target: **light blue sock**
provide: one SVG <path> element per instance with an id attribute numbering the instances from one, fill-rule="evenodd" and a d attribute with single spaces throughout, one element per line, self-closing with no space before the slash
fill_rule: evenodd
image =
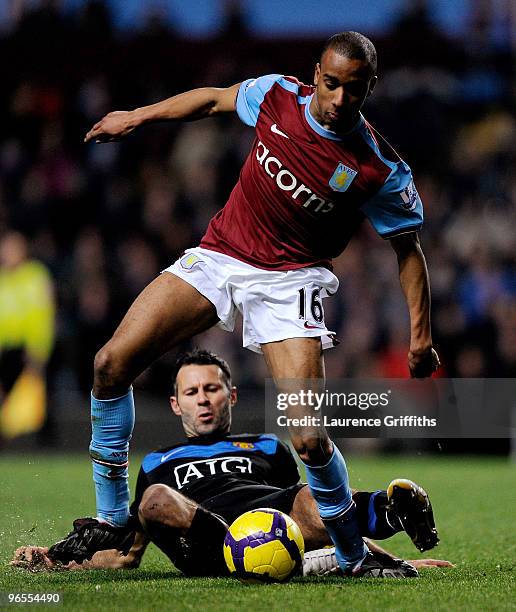
<path id="1" fill-rule="evenodd" d="M 135 418 L 134 402 L 132 388 L 122 397 L 106 400 L 99 400 L 91 396 L 91 411 L 92 437 L 90 447 L 90 454 L 93 464 L 93 477 L 95 485 L 97 517 L 115 526 L 123 526 L 127 523 L 129 515 L 128 458 L 129 444 L 132 434 Z"/>
<path id="2" fill-rule="evenodd" d="M 352 498 L 346 464 L 338 448 L 333 444 L 333 453 L 328 463 L 322 466 L 311 466 L 305 464 L 307 479 L 311 492 L 317 504 L 320 515 L 331 538 L 335 545 L 337 561 L 342 570 L 347 570 L 352 568 L 366 556 L 367 548 L 359 532 L 355 505 Z"/>

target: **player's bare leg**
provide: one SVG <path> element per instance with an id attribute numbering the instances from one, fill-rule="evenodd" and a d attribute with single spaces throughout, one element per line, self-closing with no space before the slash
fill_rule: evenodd
<path id="1" fill-rule="evenodd" d="M 74 529 L 60 544 L 61 554 L 57 559 L 65 563 L 70 560 L 80 561 L 90 558 L 96 551 L 108 548 L 124 549 L 128 543 L 129 491 L 127 481 L 128 449 L 134 423 L 134 403 L 130 386 L 134 378 L 156 359 L 176 344 L 211 327 L 218 320 L 214 306 L 193 287 L 173 274 L 166 272 L 150 283 L 136 299 L 110 341 L 100 350 L 95 359 L 94 385 L 91 402 L 92 439 L 90 446 L 96 495 L 97 519 L 80 519 L 74 522 Z"/>
<path id="2" fill-rule="evenodd" d="M 170 528 L 178 531 L 184 536 L 191 526 L 193 519 L 198 507 L 197 503 L 191 500 L 164 484 L 156 484 L 148 487 L 145 491 L 138 509 L 138 513 L 139 519 L 147 534 L 154 542 L 157 538 L 152 537 L 157 528 Z"/>
<path id="3" fill-rule="evenodd" d="M 177 491 L 163 484 L 155 484 L 146 489 L 139 507 L 138 515 L 141 523 L 151 541 L 167 555 L 178 568 L 188 574 L 196 574 L 199 569 L 201 574 L 217 573 L 224 566 L 222 550 L 224 540 L 228 526 L 221 518 L 203 508 Z M 189 543 L 186 547 L 181 545 L 185 537 L 188 538 Z M 202 558 L 195 558 L 202 549 Z"/>
<path id="4" fill-rule="evenodd" d="M 214 305 L 192 286 L 173 274 L 164 272 L 147 286 L 135 300 L 115 332 L 112 338 L 98 353 L 95 359 L 93 394 L 97 399 L 109 399 L 126 392 L 133 380 L 154 361 L 175 345 L 212 327 L 218 320 Z"/>
<path id="5" fill-rule="evenodd" d="M 261 346 L 268 369 L 276 384 L 279 393 L 299 393 L 300 390 L 320 392 L 324 390 L 324 364 L 320 338 L 293 338 L 277 342 L 266 343 Z M 316 425 L 308 427 L 290 427 L 289 431 L 292 442 L 296 451 L 305 464 L 320 465 L 326 463 L 332 455 L 332 444 L 323 426 Z M 304 416 L 320 416 L 309 406 L 288 406 L 287 411 L 287 418 L 300 418 Z"/>
<path id="6" fill-rule="evenodd" d="M 308 487 L 304 487 L 297 493 L 291 510 L 289 514 L 299 527 L 302 533 L 304 539 L 306 552 L 322 548 L 333 544 L 323 522 L 320 517 L 317 505 Z"/>
<path id="7" fill-rule="evenodd" d="M 332 444 L 322 423 L 320 412 L 315 410 L 315 405 L 305 402 L 289 402 L 286 413 L 288 419 L 310 417 L 310 427 L 290 426 L 289 431 L 293 445 L 305 466 L 309 486 L 327 530 L 336 546 L 338 559 L 343 571 L 351 570 L 359 564 L 368 552 L 360 535 L 345 462 L 337 447 Z M 279 392 L 290 395 L 309 391 L 321 393 L 324 389 L 324 365 L 320 338 L 294 338 L 278 342 L 263 344 L 262 348 L 270 373 L 274 379 Z"/>
<path id="8" fill-rule="evenodd" d="M 146 287 L 131 306 L 112 338 L 96 355 L 94 369 L 94 383 L 92 397 L 92 439 L 90 447 L 90 455 L 92 459 L 97 503 L 97 517 L 116 527 L 122 527 L 127 523 L 129 512 L 129 492 L 127 484 L 127 469 L 129 442 L 134 424 L 134 403 L 130 386 L 133 380 L 156 359 L 180 342 L 211 327 L 218 321 L 214 306 L 193 287 L 173 274 L 165 272 Z"/>
<path id="9" fill-rule="evenodd" d="M 330 440 L 322 423 L 320 411 L 315 411 L 315 404 L 287 401 L 287 419 L 309 417 L 309 427 L 289 426 L 289 433 L 295 449 L 305 465 L 308 484 L 323 523 L 335 546 L 337 559 L 342 570 L 347 574 L 358 576 L 373 576 L 396 575 L 400 577 L 414 574 L 402 567 L 393 567 L 391 558 L 378 558 L 368 550 L 360 534 L 355 504 L 352 497 L 346 463 L 339 450 Z M 320 338 L 293 338 L 261 345 L 267 365 L 280 393 L 297 394 L 304 392 L 322 392 L 324 388 L 324 365 Z"/>

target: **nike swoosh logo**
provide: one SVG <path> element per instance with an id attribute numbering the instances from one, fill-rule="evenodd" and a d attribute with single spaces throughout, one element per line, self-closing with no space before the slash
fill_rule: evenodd
<path id="1" fill-rule="evenodd" d="M 289 136 L 282 131 L 277 127 L 277 124 L 272 124 L 270 129 L 271 129 L 272 132 L 282 136 L 283 137 L 289 139 Z"/>
<path id="2" fill-rule="evenodd" d="M 167 454 L 162 456 L 160 462 L 162 463 L 167 460 L 173 455 L 174 455 L 175 451 L 172 451 L 168 453 Z"/>
<path id="3" fill-rule="evenodd" d="M 307 329 L 323 329 L 323 327 L 315 325 L 312 325 L 305 321 L 304 326 Z"/>

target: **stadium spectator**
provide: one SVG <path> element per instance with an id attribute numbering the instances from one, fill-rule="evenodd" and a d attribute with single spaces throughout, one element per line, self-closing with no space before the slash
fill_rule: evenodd
<path id="1" fill-rule="evenodd" d="M 25 433 L 38 431 L 45 421 L 46 409 L 46 366 L 52 352 L 54 341 L 54 306 L 53 283 L 47 270 L 41 262 L 29 259 L 28 244 L 24 236 L 16 232 L 8 232 L 0 238 L 0 435 L 10 438 Z"/>

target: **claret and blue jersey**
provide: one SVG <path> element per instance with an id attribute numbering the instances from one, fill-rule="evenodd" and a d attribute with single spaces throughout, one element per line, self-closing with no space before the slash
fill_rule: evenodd
<path id="1" fill-rule="evenodd" d="M 212 220 L 200 246 L 234 257 L 259 268 L 283 270 L 319 265 L 331 267 L 331 260 L 342 252 L 363 220 L 367 218 L 381 237 L 386 238 L 421 228 L 423 218 L 422 204 L 413 182 L 410 168 L 374 130 L 362 116 L 353 130 L 341 135 L 324 128 L 313 118 L 309 107 L 315 88 L 301 83 L 294 78 L 273 74 L 242 82 L 237 97 L 237 112 L 242 122 L 256 129 L 256 140 L 226 205 Z"/>

